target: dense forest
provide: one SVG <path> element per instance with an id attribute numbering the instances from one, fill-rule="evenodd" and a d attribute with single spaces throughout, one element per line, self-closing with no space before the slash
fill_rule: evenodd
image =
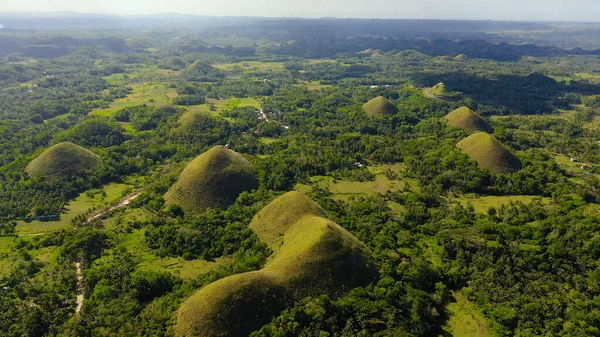
<path id="1" fill-rule="evenodd" d="M 145 29 L 131 28 L 109 16 L 61 22 L 49 17 L 38 22 L 0 17 L 0 83 L 0 336 L 184 336 L 185 314 L 218 318 L 225 330 L 205 331 L 205 335 L 295 336 L 600 336 L 600 121 L 600 49 L 597 24 L 581 25 L 568 32 L 563 24 L 484 22 L 333 20 L 241 20 L 234 25 L 225 19 L 196 24 L 180 18 L 171 30 L 161 18 L 147 19 Z M 302 249 L 320 223 L 338 236 L 317 241 L 307 264 L 318 270 L 319 261 L 334 261 L 329 269 L 289 280 L 273 271 L 285 261 L 290 275 L 307 271 L 293 266 L 303 261 Z M 335 268 L 347 262 L 375 273 L 367 282 L 352 268 L 343 268 L 341 277 Z M 232 295 L 220 310 L 216 298 L 248 283 L 255 287 Z M 280 205 L 294 190 L 310 201 Z M 263 293 L 268 309 L 254 308 L 252 298 Z M 273 235 L 261 222 L 290 227 Z M 269 279 L 258 285 L 243 278 L 248 275 Z M 197 298 L 216 304 L 208 309 L 192 301 Z M 334 250 L 362 254 L 354 261 Z M 116 23 L 112 30 L 97 28 L 104 22 Z M 227 280 L 245 280 L 225 288 Z M 64 29 L 70 24 L 80 26 L 79 31 Z M 502 40 L 497 31 L 509 31 Z M 269 234 L 282 242 L 269 242 Z"/>

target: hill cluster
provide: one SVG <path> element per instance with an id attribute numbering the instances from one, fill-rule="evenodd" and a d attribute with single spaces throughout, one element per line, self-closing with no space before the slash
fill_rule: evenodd
<path id="1" fill-rule="evenodd" d="M 185 301 L 178 311 L 175 332 L 177 336 L 244 336 L 263 325 L 284 308 L 307 296 L 317 296 L 324 293 L 334 296 L 343 294 L 351 288 L 366 285 L 376 280 L 378 274 L 372 257 L 365 247 L 354 236 L 338 225 L 324 217 L 325 212 L 308 197 L 298 192 L 288 192 L 270 203 L 255 216 L 250 225 L 261 240 L 267 244 L 274 252 L 266 266 L 261 270 L 230 276 L 212 283 L 201 289 Z"/>
<path id="2" fill-rule="evenodd" d="M 216 146 L 192 160 L 181 173 L 178 179 L 164 196 L 167 205 L 176 204 L 180 206 L 187 212 L 196 213 L 208 208 L 226 208 L 234 202 L 241 192 L 252 190 L 258 187 L 258 180 L 249 162 L 241 155 L 222 146 Z"/>

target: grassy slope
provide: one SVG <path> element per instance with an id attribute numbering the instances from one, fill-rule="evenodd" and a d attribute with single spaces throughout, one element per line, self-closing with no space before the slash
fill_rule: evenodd
<path id="1" fill-rule="evenodd" d="M 262 270 L 235 275 L 215 282 L 203 288 L 189 298 L 178 310 L 175 331 L 177 336 L 195 335 L 200 336 L 242 336 L 259 327 L 293 301 L 308 295 L 315 295 L 325 292 L 333 294 L 344 291 L 346 287 L 350 288 L 370 283 L 376 278 L 378 272 L 370 255 L 358 240 L 342 228 L 321 216 L 323 212 L 320 207 L 305 196 L 297 192 L 290 192 L 275 200 L 264 208 L 253 220 L 250 226 L 264 242 L 277 249 L 270 263 Z"/>
<path id="2" fill-rule="evenodd" d="M 392 115 L 398 112 L 398 108 L 390 101 L 382 96 L 377 96 L 379 97 L 374 98 L 363 105 L 363 109 L 369 116 L 376 117 L 381 117 L 387 115 Z"/>
<path id="3" fill-rule="evenodd" d="M 450 126 L 463 129 L 467 131 L 484 131 L 489 133 L 493 133 L 493 130 L 489 124 L 480 116 L 469 108 L 465 106 L 463 106 L 451 112 L 443 118 L 447 123 Z"/>
<path id="4" fill-rule="evenodd" d="M 445 85 L 441 83 L 438 83 L 429 89 L 429 93 L 433 95 L 442 97 L 449 96 L 452 94 L 447 90 Z"/>
<path id="5" fill-rule="evenodd" d="M 494 335 L 488 329 L 488 323 L 481 312 L 477 308 L 475 304 L 469 301 L 465 296 L 460 293 L 455 293 L 454 295 L 456 302 L 451 303 L 446 307 L 451 317 L 444 328 L 445 331 L 456 337 L 489 337 Z"/>
<path id="6" fill-rule="evenodd" d="M 521 168 L 521 162 L 510 150 L 492 136 L 484 132 L 478 132 L 464 139 L 457 144 L 457 147 L 478 163 L 479 167 L 490 170 L 493 173 L 504 173 L 513 170 L 517 170 Z"/>
<path id="7" fill-rule="evenodd" d="M 263 242 L 267 243 L 272 250 L 278 251 L 283 242 L 283 237 L 290 227 L 301 218 L 308 215 L 313 216 L 325 216 L 325 211 L 304 194 L 297 192 L 291 192 L 283 195 L 272 202 L 260 211 L 253 220 L 250 227 L 259 237 Z"/>
<path id="8" fill-rule="evenodd" d="M 251 190 L 258 187 L 258 181 L 249 162 L 239 154 L 220 146 L 216 146 L 199 156 L 187 165 L 180 175 L 178 179 L 165 196 L 166 204 L 178 204 L 188 212 L 197 212 L 207 208 L 224 208 L 232 204 L 241 192 Z"/>
<path id="9" fill-rule="evenodd" d="M 65 142 L 56 145 L 46 150 L 26 166 L 26 171 L 33 176 L 40 176 L 55 179 L 64 179 L 68 178 L 74 174 L 78 174 L 88 170 L 92 170 L 100 166 L 100 157 L 88 150 L 72 143 Z"/>
<path id="10" fill-rule="evenodd" d="M 465 54 L 460 54 L 455 57 L 455 60 L 460 61 L 468 61 L 469 59 L 469 57 Z"/>

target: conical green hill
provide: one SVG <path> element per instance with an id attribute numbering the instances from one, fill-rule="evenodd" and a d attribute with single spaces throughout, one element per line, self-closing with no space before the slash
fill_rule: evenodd
<path id="1" fill-rule="evenodd" d="M 92 152 L 78 145 L 68 142 L 63 142 L 49 148 L 28 164 L 25 171 L 32 176 L 44 177 L 48 179 L 60 179 L 58 180 L 69 179 L 75 175 L 79 175 L 87 171 L 97 169 L 101 164 L 100 157 Z"/>
<path id="2" fill-rule="evenodd" d="M 469 108 L 465 106 L 463 106 L 451 112 L 442 119 L 447 120 L 447 124 L 450 126 L 463 129 L 467 131 L 484 131 L 489 133 L 493 133 L 493 128 L 480 116 Z"/>
<path id="3" fill-rule="evenodd" d="M 514 154 L 499 141 L 490 134 L 483 132 L 478 132 L 464 139 L 457 144 L 458 148 L 472 159 L 477 162 L 480 168 L 487 169 L 493 173 L 504 173 L 521 169 L 521 162 Z"/>
<path id="4" fill-rule="evenodd" d="M 199 156 L 187 165 L 180 175 L 178 179 L 165 195 L 166 204 L 178 204 L 187 212 L 197 213 L 207 208 L 225 208 L 231 205 L 237 198 L 241 192 L 252 190 L 258 187 L 258 180 L 249 162 L 241 155 L 222 146 L 216 146 Z"/>

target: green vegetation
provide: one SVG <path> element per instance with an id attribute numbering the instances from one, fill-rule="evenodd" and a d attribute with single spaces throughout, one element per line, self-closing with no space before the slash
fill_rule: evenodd
<path id="1" fill-rule="evenodd" d="M 265 337 L 312 336 L 597 336 L 600 287 L 600 57 L 597 24 L 386 20 L 180 18 L 158 15 L 151 19 L 119 18 L 129 28 L 93 29 L 106 19 L 35 18 L 36 29 L 19 29 L 19 13 L 0 32 L 0 331 L 2 336 L 128 336 L 223 335 Z M 84 29 L 45 28 L 58 22 L 62 28 L 83 21 L 90 25 Z M 82 309 L 76 314 L 78 293 L 84 297 Z M 83 288 L 77 286 L 80 269 Z"/>
<path id="2" fill-rule="evenodd" d="M 489 331 L 488 324 L 480 311 L 478 311 L 473 303 L 468 300 L 465 296 L 460 293 L 454 293 L 455 303 L 450 303 L 447 308 L 451 316 L 447 326 L 447 331 L 456 337 L 488 337 L 493 336 Z"/>
<path id="3" fill-rule="evenodd" d="M 309 198 L 297 192 L 290 192 L 275 200 L 260 211 L 250 225 L 260 238 L 275 249 L 271 261 L 261 270 L 231 276 L 208 285 L 189 298 L 178 311 L 175 331 L 177 336 L 198 335 L 206 336 L 239 335 L 246 335 L 267 322 L 273 315 L 282 310 L 291 299 L 320 294 L 324 292 L 330 294 L 342 294 L 348 289 L 367 284 L 375 279 L 376 272 L 374 263 L 363 245 L 349 233 L 334 223 L 322 217 L 323 211 Z"/>
<path id="4" fill-rule="evenodd" d="M 252 190 L 258 186 L 256 176 L 247 160 L 240 155 L 222 146 L 216 146 L 196 158 L 186 166 L 175 183 L 169 190 L 165 196 L 166 203 L 180 205 L 187 212 L 198 212 L 207 208 L 225 208 L 232 204 L 241 192 Z"/>
<path id="5" fill-rule="evenodd" d="M 503 173 L 521 169 L 521 161 L 507 148 L 495 138 L 491 135 L 485 132 L 479 132 L 468 137 L 459 142 L 456 146 L 463 152 L 468 155 L 471 159 L 475 160 L 480 168 L 486 169 L 493 173 Z"/>
<path id="6" fill-rule="evenodd" d="M 429 88 L 429 92 L 433 95 L 437 97 L 445 97 L 450 96 L 450 92 L 447 89 L 445 84 L 443 83 L 439 83 L 433 86 L 434 87 Z"/>
<path id="7" fill-rule="evenodd" d="M 465 106 L 459 108 L 454 110 L 444 117 L 444 119 L 448 124 L 450 126 L 463 129 L 470 132 L 477 131 L 483 131 L 489 133 L 493 133 L 493 128 L 480 116 L 469 108 Z"/>
<path id="8" fill-rule="evenodd" d="M 186 67 L 187 65 L 184 61 L 177 57 L 170 57 L 170 58 L 166 60 L 165 64 L 162 67 L 166 69 L 175 70 L 180 70 Z"/>
<path id="9" fill-rule="evenodd" d="M 97 169 L 100 165 L 100 157 L 88 150 L 80 146 L 67 142 L 63 142 L 49 148 L 28 164 L 26 169 L 27 173 L 33 176 L 41 177 L 52 180 L 52 179 L 63 180 L 72 178 L 83 174 L 87 171 L 91 171 Z"/>
<path id="10" fill-rule="evenodd" d="M 379 96 L 372 99 L 363 105 L 363 109 L 369 116 L 376 117 L 380 117 L 392 115 L 396 114 L 398 112 L 398 108 L 391 102 L 383 96 Z"/>
<path id="11" fill-rule="evenodd" d="M 267 243 L 274 252 L 278 251 L 284 240 L 284 235 L 290 228 L 293 225 L 305 216 L 325 216 L 325 212 L 317 204 L 304 194 L 297 192 L 289 192 L 276 199 L 258 213 L 251 222 L 250 227 L 258 236 L 263 242 Z"/>

